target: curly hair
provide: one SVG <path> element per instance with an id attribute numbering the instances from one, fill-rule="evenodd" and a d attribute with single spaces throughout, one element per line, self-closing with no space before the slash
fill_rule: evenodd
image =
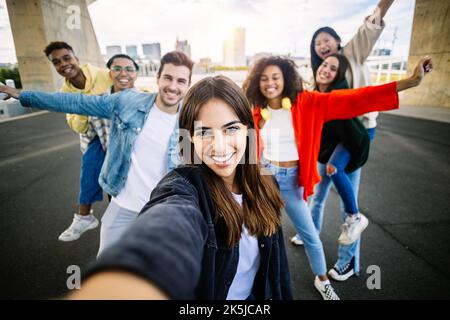
<path id="1" fill-rule="evenodd" d="M 73 49 L 70 45 L 65 42 L 61 41 L 55 41 L 48 44 L 43 51 L 45 52 L 46 57 L 49 57 L 52 52 L 56 50 L 62 49 L 66 49 L 70 51 L 74 54 L 75 54 Z"/>
<path id="2" fill-rule="evenodd" d="M 292 59 L 279 56 L 267 56 L 269 57 L 264 57 L 256 61 L 243 84 L 243 88 L 248 99 L 253 106 L 264 106 L 267 100 L 260 90 L 260 79 L 266 67 L 271 66 L 278 66 L 282 72 L 284 82 L 284 86 L 282 94 L 285 97 L 289 97 L 292 102 L 296 101 L 298 93 L 303 91 L 302 80 L 296 69 L 298 67 Z"/>

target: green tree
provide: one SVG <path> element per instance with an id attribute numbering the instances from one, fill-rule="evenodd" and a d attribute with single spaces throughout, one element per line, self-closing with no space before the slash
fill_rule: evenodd
<path id="1" fill-rule="evenodd" d="M 5 82 L 6 79 L 10 79 L 14 80 L 16 88 L 22 88 L 21 79 L 20 81 L 20 76 L 18 68 L 10 69 L 5 68 L 1 68 L 0 71 L 0 82 L 6 83 Z"/>

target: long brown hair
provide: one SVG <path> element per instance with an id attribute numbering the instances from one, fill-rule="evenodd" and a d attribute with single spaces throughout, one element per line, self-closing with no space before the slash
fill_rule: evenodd
<path id="1" fill-rule="evenodd" d="M 348 83 L 345 76 L 347 70 L 349 65 L 348 59 L 343 55 L 338 53 L 335 53 L 330 55 L 325 59 L 322 62 L 319 66 L 314 74 L 314 81 L 315 87 L 318 91 L 317 77 L 317 73 L 320 66 L 324 61 L 330 57 L 335 57 L 338 61 L 339 62 L 338 71 L 335 78 L 333 80 L 327 87 L 328 88 L 324 91 L 326 92 L 330 92 L 335 89 L 339 89 L 348 88 Z"/>
<path id="2" fill-rule="evenodd" d="M 179 119 L 180 130 L 187 130 L 192 138 L 194 131 L 194 123 L 198 116 L 201 107 L 213 98 L 220 99 L 232 108 L 240 120 L 248 129 L 246 152 L 238 165 L 235 178 L 240 186 L 243 194 L 243 204 L 242 209 L 233 198 L 231 192 L 227 189 L 223 180 L 204 164 L 195 164 L 195 150 L 190 140 L 190 148 L 183 148 L 191 152 L 182 152 L 185 163 L 201 166 L 209 186 L 216 210 L 216 222 L 220 219 L 224 219 L 228 232 L 227 243 L 230 247 L 235 245 L 239 242 L 243 224 L 248 229 L 249 233 L 258 237 L 274 235 L 281 223 L 280 218 L 283 202 L 279 190 L 271 176 L 261 174 L 261 170 L 256 160 L 256 138 L 254 122 L 250 105 L 242 90 L 231 80 L 223 76 L 207 77 L 196 83 L 188 92 L 184 100 Z"/>

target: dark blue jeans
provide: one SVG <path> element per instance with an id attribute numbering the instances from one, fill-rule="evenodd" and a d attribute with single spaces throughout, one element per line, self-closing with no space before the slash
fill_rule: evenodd
<path id="1" fill-rule="evenodd" d="M 354 214 L 359 212 L 357 201 L 349 176 L 345 173 L 345 169 L 348 164 L 350 160 L 351 156 L 349 152 L 342 144 L 338 144 L 330 158 L 328 164 L 330 164 L 336 168 L 336 172 L 330 176 L 330 177 L 336 188 L 344 204 L 345 209 L 346 213 L 350 214 Z M 376 128 L 367 129 L 369 136 L 370 140 L 374 139 Z"/>
<path id="2" fill-rule="evenodd" d="M 94 137 L 96 138 L 90 142 L 86 151 L 82 157 L 80 177 L 80 185 L 79 204 L 91 204 L 97 201 L 102 201 L 103 197 L 103 191 L 98 182 L 99 177 L 106 153 L 103 149 L 98 137 Z"/>

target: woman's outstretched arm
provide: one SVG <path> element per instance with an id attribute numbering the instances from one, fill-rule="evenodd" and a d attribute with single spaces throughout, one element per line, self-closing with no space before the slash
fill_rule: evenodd
<path id="1" fill-rule="evenodd" d="M 396 82 L 397 86 L 397 91 L 399 92 L 419 85 L 427 73 L 431 72 L 433 68 L 433 64 L 431 58 L 429 57 L 424 57 L 418 62 L 414 70 L 412 75 L 410 77 Z"/>

